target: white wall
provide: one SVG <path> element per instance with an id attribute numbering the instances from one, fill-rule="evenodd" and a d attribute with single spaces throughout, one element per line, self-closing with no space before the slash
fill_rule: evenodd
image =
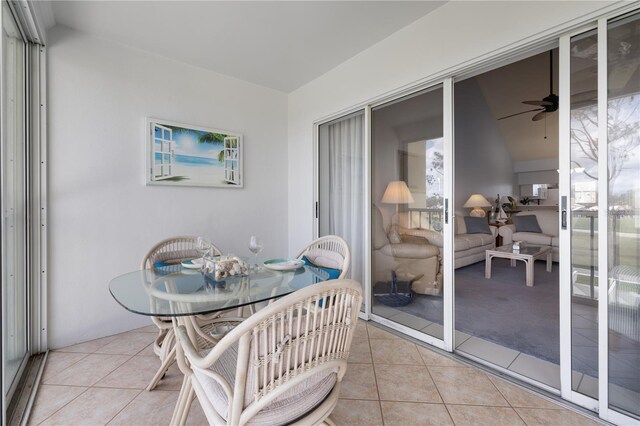
<path id="1" fill-rule="evenodd" d="M 456 212 L 469 213 L 470 209 L 462 208 L 471 194 L 482 194 L 491 202 L 496 199 L 497 194 L 504 195 L 518 195 L 518 188 L 515 184 L 516 177 L 513 171 L 513 163 L 505 141 L 489 108 L 475 78 L 471 78 L 455 84 L 455 199 L 454 204 Z"/>
<path id="2" fill-rule="evenodd" d="M 289 121 L 288 125 L 289 161 L 289 192 L 297 196 L 289 198 L 289 252 L 293 252 L 311 238 L 313 231 L 313 126 L 313 121 L 423 79 L 488 53 L 507 48 L 510 44 L 536 36 L 542 32 L 551 30 L 560 24 L 578 19 L 611 3 L 605 2 L 530 2 L 511 1 L 507 2 L 450 2 L 347 61 L 289 95 Z"/>
<path id="3" fill-rule="evenodd" d="M 149 324 L 148 318 L 128 313 L 113 300 L 108 291 L 108 284 L 113 277 L 138 268 L 142 257 L 155 242 L 172 235 L 191 234 L 209 234 L 224 251 L 248 255 L 247 243 L 251 234 L 260 235 L 264 241 L 266 256 L 283 255 L 287 248 L 287 98 L 285 94 L 141 51 L 87 36 L 59 26 L 51 32 L 48 45 L 49 89 L 49 337 L 50 347 L 55 348 Z M 245 189 L 148 187 L 144 185 L 145 144 L 144 120 L 148 116 L 244 133 Z"/>

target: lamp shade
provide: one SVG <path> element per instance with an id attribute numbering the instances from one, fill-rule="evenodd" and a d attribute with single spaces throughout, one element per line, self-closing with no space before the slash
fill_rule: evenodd
<path id="1" fill-rule="evenodd" d="M 481 208 L 487 207 L 491 207 L 491 205 L 487 199 L 483 196 L 479 194 L 473 194 L 462 207 L 468 208 L 472 208 L 472 211 L 470 212 L 470 216 L 475 217 L 486 217 L 486 212 Z"/>
<path id="2" fill-rule="evenodd" d="M 409 189 L 404 181 L 390 181 L 384 193 L 381 202 L 388 204 L 406 204 L 413 203 L 414 199 Z"/>
<path id="3" fill-rule="evenodd" d="M 463 207 L 467 208 L 484 207 L 491 207 L 491 204 L 489 202 L 483 195 L 479 194 L 472 194 L 466 202 Z"/>

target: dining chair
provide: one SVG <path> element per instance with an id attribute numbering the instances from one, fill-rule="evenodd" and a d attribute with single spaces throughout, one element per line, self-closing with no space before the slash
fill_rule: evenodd
<path id="1" fill-rule="evenodd" d="M 184 425 L 194 396 L 198 399 L 209 423 L 233 425 L 258 424 L 280 425 L 289 423 L 306 425 L 333 424 L 329 417 L 337 403 L 342 381 L 347 368 L 347 360 L 362 301 L 361 283 L 348 279 L 340 279 L 309 286 L 285 296 L 251 316 L 228 333 L 210 351 L 201 351 L 190 337 L 190 331 L 184 325 L 177 328 L 177 360 L 185 378 L 171 424 Z"/>
<path id="2" fill-rule="evenodd" d="M 176 236 L 160 241 L 151 248 L 144 257 L 141 263 L 141 269 L 150 269 L 156 271 L 160 268 L 174 272 L 180 270 L 182 261 L 199 257 L 202 255 L 196 249 L 197 236 Z M 146 389 L 151 391 L 155 388 L 175 359 L 175 337 L 171 318 L 157 317 L 150 317 L 159 330 L 159 334 L 154 341 L 154 353 L 161 359 L 161 365 L 154 377 Z M 218 247 L 212 244 L 212 251 L 214 255 L 221 255 L 222 253 Z M 216 314 L 204 319 L 212 319 L 220 315 Z"/>
<path id="3" fill-rule="evenodd" d="M 327 235 L 319 238 L 313 241 L 300 251 L 296 258 L 301 259 L 311 266 L 317 267 L 329 273 L 329 279 L 341 279 L 346 277 L 350 266 L 350 250 L 346 241 L 340 237 L 335 235 Z"/>

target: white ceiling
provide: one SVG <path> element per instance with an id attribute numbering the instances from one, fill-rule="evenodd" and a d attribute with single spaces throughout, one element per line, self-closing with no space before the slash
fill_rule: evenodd
<path id="1" fill-rule="evenodd" d="M 78 30 L 254 83 L 288 93 L 312 80 L 444 4 L 442 1 L 230 1 L 51 1 L 56 23 Z"/>

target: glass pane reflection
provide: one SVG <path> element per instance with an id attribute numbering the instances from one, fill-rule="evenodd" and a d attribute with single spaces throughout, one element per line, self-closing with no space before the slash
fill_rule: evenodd
<path id="1" fill-rule="evenodd" d="M 609 406 L 640 419 L 640 172 L 640 13 L 631 16 L 609 23 L 607 49 L 608 97 L 607 101 L 608 151 L 608 255 L 609 277 L 608 299 L 609 381 Z"/>

